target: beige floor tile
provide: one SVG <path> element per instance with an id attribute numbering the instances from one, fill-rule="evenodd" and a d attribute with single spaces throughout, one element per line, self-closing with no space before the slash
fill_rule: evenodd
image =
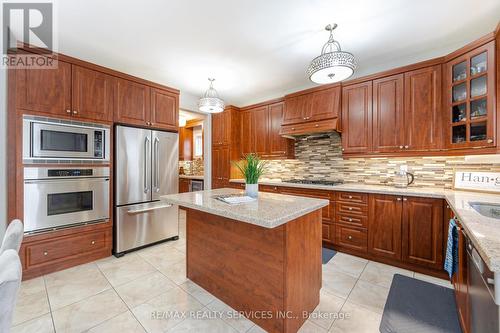
<path id="1" fill-rule="evenodd" d="M 335 333 L 372 333 L 379 332 L 379 328 L 381 319 L 381 314 L 369 310 L 347 301 L 344 305 L 341 311 L 346 317 L 342 319 L 340 318 L 335 321 L 330 332 Z"/>
<path id="2" fill-rule="evenodd" d="M 196 332 L 211 333 L 237 333 L 237 331 L 229 325 L 222 320 L 217 318 L 205 318 L 202 316 L 209 316 L 210 310 L 206 309 L 203 311 L 207 314 L 200 314 L 201 318 L 197 318 L 192 316 L 187 318 L 179 324 L 167 331 L 170 333 L 178 333 L 187 332 L 192 333 Z"/>
<path id="3" fill-rule="evenodd" d="M 154 272 L 139 278 L 135 280 L 117 287 L 115 289 L 126 304 L 131 308 L 139 305 L 175 287 L 175 284 L 159 272 Z"/>
<path id="4" fill-rule="evenodd" d="M 127 307 L 113 289 L 111 289 L 78 302 L 64 307 L 53 312 L 53 317 L 56 330 L 59 333 L 69 333 L 76 332 L 80 333 L 120 314 L 127 311 Z"/>
<path id="5" fill-rule="evenodd" d="M 325 333 L 328 331 L 327 330 L 315 324 L 308 320 L 299 328 L 298 333 Z"/>
<path id="6" fill-rule="evenodd" d="M 189 280 L 184 283 L 180 285 L 181 288 L 194 297 L 200 302 L 204 305 L 206 305 L 210 303 L 216 299 L 216 297 L 211 294 L 207 291 L 195 283 Z"/>
<path id="7" fill-rule="evenodd" d="M 449 280 L 442 279 L 427 275 L 426 275 L 419 273 L 415 273 L 415 278 L 418 279 L 435 284 L 449 288 L 453 288 L 453 286 Z"/>
<path id="8" fill-rule="evenodd" d="M 398 274 L 413 277 L 413 272 L 411 271 L 388 265 L 371 261 L 365 268 L 360 277 L 360 281 L 361 280 L 368 282 L 385 287 L 390 288 L 394 274 Z"/>
<path id="9" fill-rule="evenodd" d="M 49 313 L 40 317 L 30 320 L 12 328 L 11 333 L 55 333 L 54 328 L 52 320 L 52 315 Z"/>
<path id="10" fill-rule="evenodd" d="M 367 264 L 369 262 L 365 259 L 342 253 L 338 253 L 324 266 L 332 265 L 347 274 L 351 275 L 355 277 L 359 277 L 361 273 Z"/>
<path id="11" fill-rule="evenodd" d="M 39 293 L 46 290 L 45 285 L 45 283 L 43 277 L 39 277 L 28 280 L 22 281 L 18 295 L 19 297 L 26 296 Z"/>
<path id="12" fill-rule="evenodd" d="M 173 248 L 181 252 L 186 253 L 186 240 L 184 239 L 180 239 L 176 241 L 173 241 L 171 245 L 172 245 Z"/>
<path id="13" fill-rule="evenodd" d="M 155 268 L 141 257 L 134 253 L 130 253 L 118 259 L 105 262 L 98 262 L 97 265 L 101 271 L 111 284 L 115 287 L 134 280 L 147 274 L 155 272 Z"/>
<path id="14" fill-rule="evenodd" d="M 145 330 L 130 311 L 127 311 L 94 327 L 87 332 L 89 333 L 145 333 Z"/>
<path id="15" fill-rule="evenodd" d="M 241 333 L 247 332 L 251 328 L 254 326 L 253 322 L 246 318 L 228 305 L 218 299 L 208 304 L 207 307 L 210 310 L 215 312 L 217 317 L 219 317 L 236 330 Z"/>
<path id="16" fill-rule="evenodd" d="M 365 307 L 370 310 L 378 313 L 382 313 L 389 292 L 389 288 L 382 287 L 365 281 L 359 280 L 356 284 L 354 288 L 349 296 L 348 301 Z"/>
<path id="17" fill-rule="evenodd" d="M 67 305 L 74 303 L 111 288 L 107 280 L 94 263 L 93 263 L 78 266 L 58 272 L 50 274 L 45 276 L 46 285 L 50 303 L 50 306 L 53 311 Z"/>
<path id="18" fill-rule="evenodd" d="M 339 272 L 323 272 L 322 278 L 323 280 L 322 288 L 323 288 L 328 292 L 332 293 L 337 296 L 344 298 L 347 298 L 356 283 L 357 279 L 347 274 Z"/>
<path id="19" fill-rule="evenodd" d="M 168 267 L 165 269 L 159 270 L 167 277 L 178 285 L 179 285 L 187 281 L 188 281 L 186 271 L 186 265 L 185 261 L 181 261 Z"/>
<path id="20" fill-rule="evenodd" d="M 132 309 L 135 316 L 146 329 L 150 333 L 157 333 L 164 332 L 178 324 L 189 316 L 190 312 L 201 310 L 203 305 L 179 287 L 176 287 Z"/>
<path id="21" fill-rule="evenodd" d="M 172 265 L 186 260 L 186 254 L 174 248 L 168 243 L 164 243 L 153 247 L 144 249 L 136 253 L 152 265 L 159 270 L 166 270 Z"/>
<path id="22" fill-rule="evenodd" d="M 20 324 L 27 321 L 41 316 L 50 312 L 49 304 L 45 290 L 43 290 L 38 292 L 25 295 L 19 295 L 14 312 L 13 319 L 13 326 Z"/>
<path id="23" fill-rule="evenodd" d="M 327 330 L 329 329 L 336 318 L 346 299 L 334 295 L 325 290 L 321 290 L 320 295 L 320 302 L 314 311 L 310 314 L 309 321 Z"/>

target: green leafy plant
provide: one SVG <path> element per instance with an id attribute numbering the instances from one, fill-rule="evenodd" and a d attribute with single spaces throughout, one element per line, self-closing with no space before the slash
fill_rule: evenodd
<path id="1" fill-rule="evenodd" d="M 257 154 L 252 153 L 245 156 L 244 155 L 244 159 L 238 162 L 233 162 L 233 164 L 239 169 L 243 176 L 247 184 L 257 184 L 259 179 L 267 169 L 268 163 L 267 161 L 261 160 Z"/>

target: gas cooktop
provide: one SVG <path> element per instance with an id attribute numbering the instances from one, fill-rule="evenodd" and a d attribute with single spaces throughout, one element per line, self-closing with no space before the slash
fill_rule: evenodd
<path id="1" fill-rule="evenodd" d="M 304 184 L 323 185 L 331 186 L 343 184 L 345 182 L 342 180 L 318 180 L 300 179 L 291 179 L 287 180 L 283 180 L 283 182 L 288 183 Z"/>

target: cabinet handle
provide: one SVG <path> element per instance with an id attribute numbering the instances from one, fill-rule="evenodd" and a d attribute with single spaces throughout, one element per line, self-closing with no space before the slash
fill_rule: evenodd
<path id="1" fill-rule="evenodd" d="M 403 146 L 401 145 L 400 144 L 399 149 L 403 149 Z"/>
<path id="2" fill-rule="evenodd" d="M 349 240 L 352 240 L 352 236 L 350 234 L 348 237 Z"/>
<path id="3" fill-rule="evenodd" d="M 406 144 L 404 148 L 407 149 L 410 147 L 407 145 Z"/>
<path id="4" fill-rule="evenodd" d="M 45 250 L 43 253 L 44 256 L 47 256 L 48 254 L 47 250 L 46 252 Z"/>
<path id="5" fill-rule="evenodd" d="M 487 143 L 493 143 L 493 139 L 489 139 L 488 138 Z"/>
<path id="6" fill-rule="evenodd" d="M 347 219 L 350 221 L 348 222 L 352 222 L 353 221 L 352 218 Z"/>
<path id="7" fill-rule="evenodd" d="M 67 114 L 71 114 L 71 110 L 67 109 L 66 112 Z"/>
<path id="8" fill-rule="evenodd" d="M 354 209 L 351 207 L 347 208 L 351 211 Z"/>
<path id="9" fill-rule="evenodd" d="M 154 126 L 154 123 L 150 122 L 150 126 Z"/>
<path id="10" fill-rule="evenodd" d="M 347 197 L 350 199 L 354 198 L 350 195 Z"/>
<path id="11" fill-rule="evenodd" d="M 277 187 L 275 185 L 274 190 L 277 190 Z"/>
<path id="12" fill-rule="evenodd" d="M 345 151 L 345 149 L 343 148 L 340 150 Z"/>
<path id="13" fill-rule="evenodd" d="M 407 198 L 403 198 L 403 201 L 407 201 Z"/>
<path id="14" fill-rule="evenodd" d="M 398 197 L 397 200 L 397 201 L 401 201 L 402 199 Z"/>
<path id="15" fill-rule="evenodd" d="M 77 110 L 73 110 L 73 114 L 75 115 L 79 113 L 78 112 Z"/>
<path id="16" fill-rule="evenodd" d="M 319 124 L 315 124 L 315 127 L 319 127 Z"/>
<path id="17" fill-rule="evenodd" d="M 449 209 L 451 207 L 448 205 L 446 205 L 446 208 Z"/>
<path id="18" fill-rule="evenodd" d="M 292 126 L 291 130 L 295 130 L 294 126 L 293 128 Z"/>
<path id="19" fill-rule="evenodd" d="M 95 245 L 95 241 L 93 239 L 91 242 L 91 245 Z"/>

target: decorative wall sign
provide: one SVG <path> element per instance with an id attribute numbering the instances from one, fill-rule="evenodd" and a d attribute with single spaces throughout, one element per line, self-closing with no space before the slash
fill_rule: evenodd
<path id="1" fill-rule="evenodd" d="M 459 190 L 479 191 L 486 192 L 491 192 L 500 193 L 500 172 L 487 172 L 465 171 L 456 171 L 454 177 L 454 189 Z"/>

